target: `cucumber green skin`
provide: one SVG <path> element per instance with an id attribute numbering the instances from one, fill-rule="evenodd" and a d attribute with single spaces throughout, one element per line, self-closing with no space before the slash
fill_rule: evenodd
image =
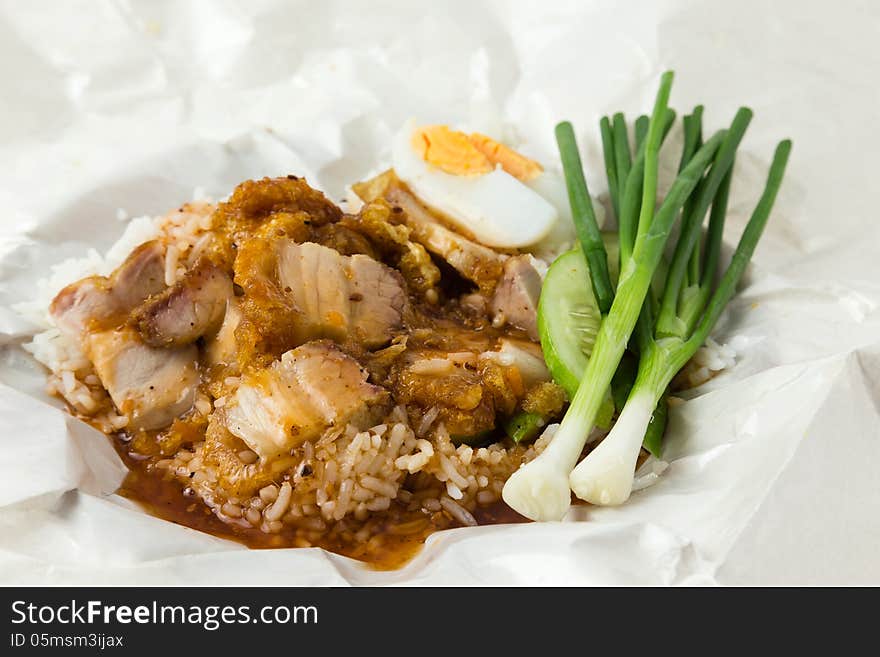
<path id="1" fill-rule="evenodd" d="M 553 263 L 546 276 L 539 300 L 537 318 L 538 331 L 545 360 L 555 382 L 564 388 L 570 399 L 574 395 L 580 382 L 580 376 L 588 361 L 588 356 L 582 353 L 580 345 L 570 344 L 573 337 L 562 332 L 572 324 L 572 318 L 566 316 L 574 299 L 580 296 L 580 301 L 593 308 L 598 318 L 599 312 L 591 289 L 585 289 L 590 284 L 587 277 L 587 264 L 580 250 L 576 249 L 559 256 Z M 583 289 L 577 289 L 578 279 L 585 281 Z"/>
<path id="2" fill-rule="evenodd" d="M 565 390 L 570 399 L 574 397 L 589 358 L 579 347 L 564 343 L 573 338 L 564 334 L 564 327 L 570 326 L 572 318 L 566 315 L 568 309 L 564 304 L 580 302 L 591 306 L 598 318 L 599 312 L 590 283 L 588 265 L 579 247 L 560 255 L 553 263 L 545 279 L 538 307 L 538 330 L 545 361 L 555 382 Z M 616 407 L 620 411 L 633 383 L 638 365 L 637 357 L 630 356 L 630 363 L 625 356 L 610 389 L 597 414 L 596 425 L 602 429 L 610 429 Z M 645 446 L 654 456 L 659 456 L 661 439 L 666 425 L 666 396 L 660 400 L 645 438 Z M 619 275 L 619 244 L 617 233 L 603 232 L 612 283 L 616 286 Z M 661 294 L 669 263 L 663 258 L 651 283 L 657 294 Z M 573 298 L 574 302 L 561 300 L 565 296 Z"/>
<path id="3" fill-rule="evenodd" d="M 586 260 L 579 249 L 575 249 L 558 257 L 553 263 L 545 279 L 538 305 L 538 331 L 546 364 L 555 382 L 563 388 L 570 399 L 574 397 L 588 361 L 588 355 L 584 353 L 577 337 L 570 333 L 573 321 L 570 311 L 575 306 L 591 309 L 596 319 L 594 329 L 598 330 L 600 314 L 590 284 Z M 609 394 L 600 409 L 595 424 L 604 430 L 610 427 L 615 405 Z M 610 261 L 617 261 L 614 256 Z"/>

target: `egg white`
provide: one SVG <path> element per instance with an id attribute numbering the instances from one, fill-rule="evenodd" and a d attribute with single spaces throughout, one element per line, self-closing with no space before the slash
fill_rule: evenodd
<path id="1" fill-rule="evenodd" d="M 472 233 L 478 241 L 488 246 L 503 248 L 523 248 L 540 241 L 547 236 L 559 221 L 559 212 L 553 203 L 549 202 L 536 191 L 500 168 L 479 176 L 460 176 L 449 174 L 425 162 L 414 150 L 411 144 L 411 138 L 417 126 L 411 119 L 395 137 L 392 144 L 392 163 L 395 172 L 425 204 L 439 211 L 462 228 Z"/>

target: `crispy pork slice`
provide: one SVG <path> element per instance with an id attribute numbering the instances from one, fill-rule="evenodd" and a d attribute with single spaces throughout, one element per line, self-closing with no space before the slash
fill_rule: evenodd
<path id="1" fill-rule="evenodd" d="M 135 329 L 124 324 L 132 308 L 164 294 L 164 250 L 159 242 L 151 241 L 138 246 L 109 277 L 92 276 L 70 285 L 57 294 L 50 307 L 50 312 L 58 327 L 68 335 L 79 342 L 120 413 L 128 417 L 130 430 L 163 428 L 192 407 L 198 384 L 197 360 L 198 354 L 195 346 L 180 348 L 157 348 L 146 343 Z"/>
<path id="2" fill-rule="evenodd" d="M 224 270 L 208 260 L 202 260 L 184 275 L 178 282 L 148 299 L 132 312 L 131 321 L 147 345 L 154 346 L 176 346 L 190 344 L 201 336 L 215 333 L 223 321 L 228 299 L 233 298 L 233 287 L 231 279 Z"/>
<path id="3" fill-rule="evenodd" d="M 119 311 L 108 289 L 108 279 L 100 276 L 92 276 L 80 280 L 65 287 L 54 298 L 50 305 L 50 314 L 58 328 L 70 337 L 79 341 L 81 337 L 88 329 L 88 325 L 92 319 L 106 319 Z"/>
<path id="4" fill-rule="evenodd" d="M 493 322 L 499 326 L 508 323 L 525 331 L 531 340 L 538 341 L 537 320 L 537 309 L 542 283 L 541 277 L 531 263 L 528 255 L 511 256 L 504 264 L 503 273 L 494 294 L 490 309 L 493 317 Z"/>
<path id="5" fill-rule="evenodd" d="M 128 429 L 157 429 L 168 425 L 178 416 L 190 409 L 194 401 L 199 379 L 196 364 L 197 350 L 194 345 L 172 349 L 150 347 L 143 343 L 136 331 L 127 326 L 120 329 L 94 332 L 87 337 L 87 353 L 102 383 L 119 411 L 129 418 Z"/>
<path id="6" fill-rule="evenodd" d="M 397 272 L 365 255 L 343 256 L 333 249 L 309 242 L 301 244 L 284 239 L 279 245 L 278 276 L 281 285 L 299 314 L 300 332 L 305 339 L 325 337 L 343 342 L 349 338 L 370 349 L 380 347 L 390 342 L 392 331 L 402 327 L 402 314 L 407 301 L 402 279 Z"/>
<path id="7" fill-rule="evenodd" d="M 317 439 L 328 429 L 351 423 L 362 428 L 377 420 L 386 409 L 389 397 L 387 390 L 367 382 L 367 374 L 355 360 L 343 353 L 329 342 L 315 341 L 286 352 L 268 368 L 245 376 L 235 393 L 225 400 L 224 411 L 227 429 L 242 440 L 263 459 L 270 459 L 288 452 L 305 442 Z"/>
<path id="8" fill-rule="evenodd" d="M 402 312 L 407 302 L 406 294 L 398 274 L 393 270 L 364 255 L 353 255 L 348 262 L 349 301 L 351 312 L 351 324 L 355 339 L 371 348 L 388 344 L 391 329 L 400 328 Z"/>
<path id="9" fill-rule="evenodd" d="M 129 309 L 134 307 L 150 296 L 158 293 L 165 288 L 165 259 L 163 246 L 157 241 L 153 240 L 137 247 L 128 257 L 109 277 L 109 282 L 115 302 L 122 308 Z"/>
<path id="10" fill-rule="evenodd" d="M 159 293 L 164 289 L 164 250 L 158 241 L 149 241 L 137 247 L 119 267 L 108 277 L 96 276 L 88 277 L 67 286 L 58 293 L 50 305 L 50 313 L 59 328 L 78 341 L 93 322 L 100 324 L 126 312 L 152 295 Z"/>
<path id="11" fill-rule="evenodd" d="M 411 238 L 425 247 L 428 251 L 441 257 L 462 276 L 476 284 L 482 291 L 489 291 L 493 289 L 501 273 L 506 256 L 465 237 L 441 224 L 431 212 L 424 206 L 407 190 L 400 186 L 391 186 L 386 193 L 386 199 L 391 203 L 402 208 L 405 213 L 408 226 L 412 229 Z"/>
<path id="12" fill-rule="evenodd" d="M 383 198 L 377 198 L 364 205 L 356 215 L 345 215 L 340 223 L 350 227 L 360 234 L 367 236 L 381 255 L 384 262 L 393 264 L 405 279 L 410 292 L 419 295 L 431 303 L 435 303 L 439 297 L 439 292 L 436 288 L 441 276 L 440 271 L 423 245 L 410 240 L 411 228 L 405 224 L 405 219 L 401 208 L 394 208 Z"/>

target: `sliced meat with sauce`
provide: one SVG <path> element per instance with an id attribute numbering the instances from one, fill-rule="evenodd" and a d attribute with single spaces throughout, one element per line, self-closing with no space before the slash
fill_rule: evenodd
<path id="1" fill-rule="evenodd" d="M 246 181 L 238 185 L 227 201 L 219 204 L 212 217 L 212 222 L 219 239 L 214 252 L 221 262 L 230 264 L 235 260 L 236 250 L 244 240 L 260 233 L 265 237 L 275 234 L 275 225 L 283 226 L 282 231 L 301 242 L 316 229 L 325 225 L 338 222 L 342 215 L 340 209 L 321 192 L 309 186 L 304 179 L 293 176 L 278 178 L 266 178 Z M 262 228 L 272 229 L 271 233 Z"/>
<path id="2" fill-rule="evenodd" d="M 138 246 L 119 267 L 108 277 L 96 276 L 89 277 L 67 286 L 58 293 L 50 305 L 50 314 L 58 327 L 76 340 L 80 340 L 85 332 L 94 326 L 106 327 L 116 322 L 132 308 L 152 295 L 159 293 L 164 289 L 164 249 L 158 241 L 151 241 Z"/>
<path id="3" fill-rule="evenodd" d="M 412 230 L 405 222 L 405 217 L 400 207 L 391 207 L 385 199 L 379 198 L 364 205 L 356 215 L 346 215 L 339 223 L 369 238 L 376 246 L 383 260 L 397 268 L 406 281 L 409 289 L 432 304 L 438 302 L 439 296 L 437 288 L 441 275 L 438 267 L 433 261 L 423 245 L 410 240 Z"/>
<path id="4" fill-rule="evenodd" d="M 532 340 L 538 341 L 537 318 L 537 308 L 542 285 L 540 274 L 532 265 L 529 255 L 517 255 L 509 258 L 504 264 L 503 273 L 494 294 L 490 308 L 495 326 L 502 326 L 508 323 L 525 331 Z"/>
<path id="5" fill-rule="evenodd" d="M 437 418 L 456 439 L 471 439 L 496 427 L 497 415 L 509 415 L 515 408 L 517 395 L 524 391 L 518 372 L 488 359 L 480 358 L 478 353 L 462 351 L 446 352 L 430 348 L 416 348 L 410 350 L 392 366 L 389 382 L 395 400 L 405 404 L 417 423 L 420 415 L 436 408 Z"/>
<path id="6" fill-rule="evenodd" d="M 49 308 L 51 317 L 60 330 L 75 340 L 80 340 L 83 334 L 88 331 L 89 324 L 94 320 L 108 319 L 119 310 L 110 293 L 107 278 L 100 276 L 92 276 L 80 280 L 63 288 L 54 298 Z"/>
<path id="7" fill-rule="evenodd" d="M 343 256 L 333 249 L 311 243 L 298 244 L 288 239 L 278 244 L 278 276 L 280 284 L 297 311 L 300 335 L 303 341 L 326 337 L 342 342 L 350 340 L 371 349 L 390 343 L 393 331 L 402 327 L 402 315 L 408 300 L 400 275 L 388 267 L 364 255 Z"/>
<path id="8" fill-rule="evenodd" d="M 223 320 L 228 300 L 233 296 L 232 281 L 225 271 L 209 260 L 202 260 L 184 275 L 179 281 L 162 292 L 148 299 L 132 312 L 131 321 L 145 342 L 152 346 L 176 346 L 190 344 L 200 337 L 216 332 Z"/>
<path id="9" fill-rule="evenodd" d="M 402 208 L 406 214 L 408 224 L 412 229 L 412 237 L 429 251 L 439 256 L 462 276 L 476 284 L 483 292 L 494 289 L 503 266 L 505 257 L 491 249 L 467 238 L 439 223 L 433 216 L 412 194 L 401 188 L 392 188 L 387 195 L 388 201 Z"/>
<path id="10" fill-rule="evenodd" d="M 129 429 L 155 429 L 169 425 L 175 418 L 190 409 L 194 401 L 199 379 L 196 363 L 198 353 L 194 345 L 173 349 L 157 348 L 146 345 L 134 329 L 124 327 L 90 334 L 86 341 L 86 353 L 93 364 L 96 372 L 118 410 L 129 418 Z"/>
<path id="11" fill-rule="evenodd" d="M 389 397 L 387 391 L 367 382 L 367 374 L 356 361 L 328 342 L 316 340 L 287 352 L 269 367 L 246 376 L 234 394 L 227 398 L 224 405 L 225 423 L 228 431 L 243 441 L 262 458 L 269 459 L 283 454 L 307 441 L 315 440 L 331 427 L 341 427 L 350 423 L 362 428 L 377 420 L 387 409 Z"/>
<path id="12" fill-rule="evenodd" d="M 387 345 L 391 339 L 391 332 L 402 327 L 402 315 L 407 302 L 406 295 L 398 273 L 364 255 L 355 255 L 350 258 L 347 269 L 351 332 L 356 340 L 371 349 Z"/>
<path id="13" fill-rule="evenodd" d="M 91 276 L 65 288 L 53 300 L 50 311 L 57 326 L 72 338 L 78 341 L 119 412 L 127 416 L 130 430 L 163 428 L 192 407 L 199 380 L 197 368 L 198 351 L 195 346 L 171 349 L 159 348 L 146 344 L 138 332 L 126 324 L 131 309 L 161 294 L 164 289 L 164 250 L 159 242 L 151 241 L 140 246 L 108 277 Z"/>
<path id="14" fill-rule="evenodd" d="M 370 180 L 353 186 L 354 190 L 363 201 L 370 202 L 382 198 L 394 206 L 402 209 L 406 224 L 410 229 L 410 238 L 444 260 L 464 278 L 474 283 L 484 292 L 491 292 L 497 283 L 506 256 L 486 247 L 448 227 L 410 192 L 404 183 L 397 178 L 393 171 L 388 171 Z"/>
<path id="15" fill-rule="evenodd" d="M 143 244 L 134 250 L 130 256 L 109 276 L 109 283 L 115 302 L 122 308 L 129 309 L 148 297 L 161 291 L 165 286 L 165 265 L 164 248 L 159 242 L 154 240 Z"/>

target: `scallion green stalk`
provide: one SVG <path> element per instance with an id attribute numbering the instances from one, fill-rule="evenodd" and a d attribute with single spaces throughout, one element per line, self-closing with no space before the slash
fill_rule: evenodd
<path id="1" fill-rule="evenodd" d="M 642 192 L 642 187 L 644 182 L 645 142 L 643 137 L 640 143 L 628 177 L 622 190 L 620 200 L 621 210 L 618 218 L 621 266 L 629 260 L 635 243 Z M 675 120 L 675 112 L 667 107 L 663 121 L 663 139 L 667 135 Z M 645 136 L 647 135 L 647 124 L 643 129 Z"/>
<path id="2" fill-rule="evenodd" d="M 604 165 L 608 182 L 609 194 L 615 216 L 619 216 L 619 209 L 618 205 L 619 191 L 617 175 L 617 166 L 615 158 L 614 140 L 612 127 L 608 117 L 602 117 L 600 121 L 600 132 L 603 150 Z"/>
<path id="3" fill-rule="evenodd" d="M 647 134 L 649 121 L 649 117 L 645 115 L 640 115 L 635 122 L 635 149 L 638 151 Z"/>
<path id="4" fill-rule="evenodd" d="M 680 234 L 669 271 L 659 314 L 657 320 L 657 332 L 659 336 L 670 336 L 683 337 L 688 327 L 678 315 L 678 300 L 681 295 L 692 252 L 699 247 L 699 241 L 703 220 L 717 192 L 733 163 L 736 151 L 744 135 L 752 116 L 751 109 L 741 107 L 736 114 L 706 179 L 698 186 L 694 202 L 689 208 L 689 213 L 684 217 Z"/>
<path id="5" fill-rule="evenodd" d="M 643 206 L 634 247 L 628 262 L 623 265 L 613 305 L 601 324 L 584 376 L 556 434 L 546 449 L 535 459 L 522 467 L 509 478 L 503 490 L 503 497 L 507 504 L 524 516 L 537 520 L 560 520 L 570 505 L 569 477 L 579 457 L 634 328 L 676 216 L 718 150 L 725 133 L 720 131 L 702 147 L 675 181 L 659 209 L 654 213 L 657 179 L 659 151 L 673 75 L 668 72 L 663 75 L 647 133 L 645 155 Z M 648 411 L 649 422 L 656 400 Z M 644 206 L 651 207 L 647 213 Z"/>
<path id="6" fill-rule="evenodd" d="M 733 171 L 732 166 L 724 179 L 712 204 L 706 240 L 706 250 L 704 269 L 695 287 L 692 283 L 682 291 L 682 296 L 678 303 L 679 311 L 679 316 L 686 327 L 686 334 L 692 333 L 709 298 L 713 289 L 723 236 L 723 232 Z"/>
<path id="7" fill-rule="evenodd" d="M 631 166 L 631 156 L 625 118 L 622 113 L 616 113 L 613 117 L 613 125 L 612 129 L 614 148 L 614 160 L 616 168 L 617 191 L 618 203 L 622 187 L 628 176 Z"/>
<path id="8" fill-rule="evenodd" d="M 597 222 L 592 202 L 583 172 L 582 165 L 572 125 L 568 121 L 559 123 L 556 127 L 555 132 L 563 167 L 575 228 L 590 271 L 590 280 L 600 312 L 604 315 L 609 311 L 614 295 L 614 291 L 610 278 L 606 253 Z"/>
<path id="9" fill-rule="evenodd" d="M 698 105 L 690 115 L 685 116 L 683 120 L 684 128 L 684 143 L 679 168 L 680 172 L 702 143 L 702 121 L 703 105 Z M 692 251 L 687 272 L 686 285 L 696 281 L 698 277 L 700 253 L 699 246 Z M 696 197 L 696 193 L 684 204 L 683 217 L 689 216 L 692 212 Z"/>
<path id="10" fill-rule="evenodd" d="M 657 337 L 644 346 L 641 352 L 637 377 L 623 410 L 608 436 L 570 473 L 570 488 L 578 497 L 594 504 L 613 505 L 626 501 L 631 493 L 635 463 L 652 413 L 674 376 L 703 343 L 726 305 L 735 292 L 736 286 L 752 255 L 766 223 L 780 187 L 791 148 L 791 141 L 785 140 L 779 144 L 774 155 L 764 192 L 744 231 L 730 264 L 713 295 L 695 330 L 688 336 Z M 667 286 L 676 284 L 669 279 Z"/>

